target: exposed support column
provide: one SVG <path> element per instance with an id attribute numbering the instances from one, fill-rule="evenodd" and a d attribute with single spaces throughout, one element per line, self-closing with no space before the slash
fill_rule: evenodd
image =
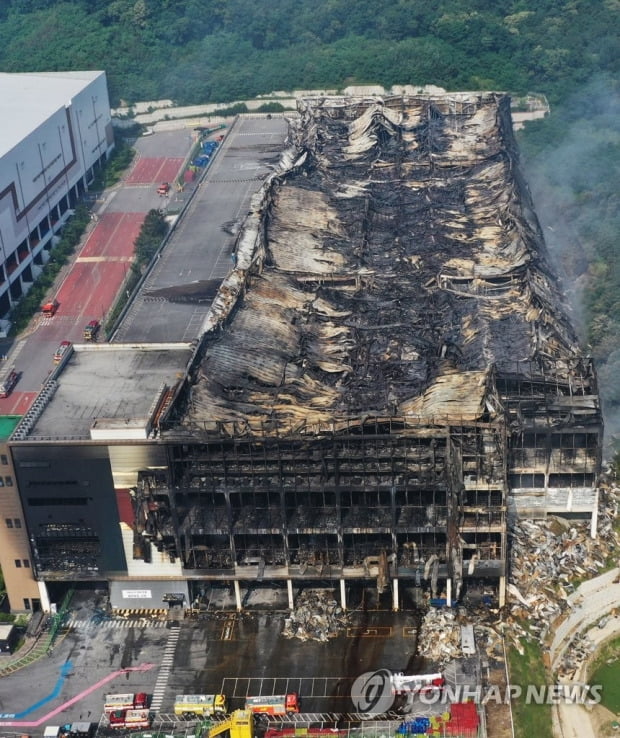
<path id="1" fill-rule="evenodd" d="M 502 575 L 499 579 L 499 590 L 498 594 L 499 602 L 499 608 L 503 608 L 506 603 L 506 577 Z"/>
<path id="2" fill-rule="evenodd" d="M 598 487 L 595 492 L 595 496 L 594 503 L 592 507 L 592 514 L 591 521 L 590 534 L 593 539 L 597 537 L 598 510 L 599 498 L 599 492 Z"/>
<path id="3" fill-rule="evenodd" d="M 234 587 L 236 603 L 237 611 L 241 612 L 242 608 L 240 586 L 238 579 L 233 581 Z"/>
<path id="4" fill-rule="evenodd" d="M 293 610 L 294 608 L 293 588 L 291 578 L 287 580 L 288 601 L 288 605 L 290 610 Z"/>
<path id="5" fill-rule="evenodd" d="M 340 583 L 341 606 L 341 607 L 343 611 L 346 611 L 347 607 L 346 602 L 346 595 L 345 580 L 341 578 Z"/>
<path id="6" fill-rule="evenodd" d="M 50 612 L 50 602 L 46 584 L 44 581 L 37 582 L 42 611 L 46 613 Z"/>
<path id="7" fill-rule="evenodd" d="M 394 612 L 399 612 L 399 591 L 398 587 L 399 583 L 397 578 L 392 579 L 392 587 L 393 603 L 392 608 Z"/>
<path id="8" fill-rule="evenodd" d="M 448 577 L 446 583 L 446 603 L 447 607 L 451 607 L 452 605 L 452 582 L 450 577 Z"/>

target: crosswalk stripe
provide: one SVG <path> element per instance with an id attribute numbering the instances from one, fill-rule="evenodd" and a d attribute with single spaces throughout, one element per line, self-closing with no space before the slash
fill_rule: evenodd
<path id="1" fill-rule="evenodd" d="M 166 645 L 160 668 L 153 691 L 153 696 L 151 702 L 151 711 L 158 712 L 161 706 L 167 686 L 174 658 L 174 653 L 180 634 L 180 630 L 178 626 L 171 629 Z"/>

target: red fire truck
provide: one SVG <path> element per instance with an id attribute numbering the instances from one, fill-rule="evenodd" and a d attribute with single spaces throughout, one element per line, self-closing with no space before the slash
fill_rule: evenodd
<path id="1" fill-rule="evenodd" d="M 119 729 L 131 729 L 150 728 L 151 724 L 150 714 L 148 709 L 132 709 L 128 710 L 115 710 L 108 715 L 110 728 Z"/>
<path id="2" fill-rule="evenodd" d="M 141 692 L 137 693 L 109 694 L 105 696 L 104 705 L 104 713 L 109 714 L 116 711 L 137 710 L 148 708 L 148 694 Z"/>
<path id="3" fill-rule="evenodd" d="M 442 690 L 445 684 L 445 679 L 441 673 L 435 673 L 412 675 L 405 675 L 402 673 L 395 673 L 391 675 L 391 684 L 393 694 L 420 693 L 431 693 Z"/>
<path id="4" fill-rule="evenodd" d="M 259 713 L 273 715 L 285 715 L 291 713 L 299 713 L 299 697 L 296 691 L 288 694 L 273 696 L 264 696 L 246 697 L 245 709 L 257 714 Z"/>

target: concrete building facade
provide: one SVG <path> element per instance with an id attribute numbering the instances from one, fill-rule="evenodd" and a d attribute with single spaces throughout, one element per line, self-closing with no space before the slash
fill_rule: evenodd
<path id="1" fill-rule="evenodd" d="M 5 319 L 13 306 L 29 289 L 47 260 L 55 238 L 100 166 L 113 148 L 113 135 L 106 77 L 103 71 L 0 74 L 0 95 L 4 101 L 3 114 L 0 124 L 0 319 Z"/>

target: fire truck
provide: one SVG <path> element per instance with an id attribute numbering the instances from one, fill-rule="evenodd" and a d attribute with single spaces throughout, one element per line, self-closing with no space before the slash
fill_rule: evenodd
<path id="1" fill-rule="evenodd" d="M 115 710 L 108 715 L 110 728 L 117 729 L 133 729 L 150 728 L 151 724 L 150 714 L 148 709 L 130 709 L 126 710 Z"/>
<path id="2" fill-rule="evenodd" d="M 236 710 L 225 720 L 209 729 L 207 734 L 207 738 L 215 738 L 219 735 L 225 735 L 229 738 L 254 738 L 254 721 L 253 714 L 247 710 Z"/>
<path id="3" fill-rule="evenodd" d="M 219 735 L 229 735 L 229 738 L 254 738 L 254 717 L 251 711 L 245 710 L 236 710 L 224 721 L 211 727 L 208 732 L 208 738 L 215 738 Z M 264 734 L 264 738 L 343 738 L 350 732 L 344 729 L 328 728 L 316 728 L 301 726 L 274 729 L 269 727 Z"/>
<path id="4" fill-rule="evenodd" d="M 285 715 L 291 713 L 299 713 L 299 698 L 296 692 L 286 694 L 274 696 L 258 696 L 246 698 L 245 709 L 250 711 L 255 714 L 259 713 L 273 715 Z"/>
<path id="5" fill-rule="evenodd" d="M 17 383 L 19 379 L 20 375 L 15 369 L 15 367 L 12 367 L 0 383 L 0 398 L 7 398 L 11 393 L 13 389 Z"/>
<path id="6" fill-rule="evenodd" d="M 83 328 L 83 339 L 86 341 L 93 341 L 95 340 L 100 327 L 100 324 L 98 320 L 92 320 Z"/>
<path id="7" fill-rule="evenodd" d="M 147 694 L 142 692 L 135 694 L 131 693 L 119 694 L 109 694 L 105 696 L 104 705 L 104 714 L 110 714 L 115 711 L 135 710 L 146 709 L 148 706 L 148 698 Z"/>
<path id="8" fill-rule="evenodd" d="M 396 673 L 391 675 L 392 694 L 421 693 L 429 693 L 442 690 L 445 684 L 445 679 L 441 673 L 434 673 L 414 675 L 405 675 L 402 673 Z"/>
<path id="9" fill-rule="evenodd" d="M 54 354 L 53 359 L 54 364 L 59 364 L 65 355 L 72 349 L 72 345 L 70 341 L 65 340 L 60 343 Z"/>
<path id="10" fill-rule="evenodd" d="M 59 302 L 55 299 L 48 302 L 41 306 L 41 311 L 43 315 L 50 317 L 54 316 L 57 311 L 59 307 Z"/>
<path id="11" fill-rule="evenodd" d="M 216 695 L 177 695 L 175 699 L 174 708 L 175 715 L 186 717 L 201 716 L 224 715 L 227 711 L 227 700 L 225 695 L 218 694 Z"/>

